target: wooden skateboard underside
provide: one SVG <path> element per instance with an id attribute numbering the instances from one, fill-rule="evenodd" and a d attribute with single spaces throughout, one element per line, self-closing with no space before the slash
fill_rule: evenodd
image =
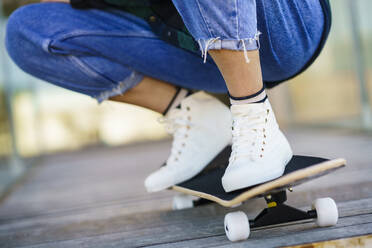
<path id="1" fill-rule="evenodd" d="M 172 187 L 173 190 L 187 194 L 193 195 L 202 198 L 213 201 L 225 207 L 231 207 L 239 204 L 242 202 L 254 197 L 259 197 L 291 187 L 305 182 L 329 173 L 339 168 L 343 167 L 346 163 L 345 159 L 339 159 L 329 160 L 322 158 L 303 156 L 293 156 L 292 160 L 287 165 L 283 176 L 265 183 L 228 193 L 225 192 L 222 186 L 221 179 L 225 170 L 230 147 L 228 147 L 216 157 L 204 171 L 188 181 Z"/>

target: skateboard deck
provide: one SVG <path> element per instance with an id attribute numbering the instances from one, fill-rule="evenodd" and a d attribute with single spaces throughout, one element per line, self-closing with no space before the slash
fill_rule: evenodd
<path id="1" fill-rule="evenodd" d="M 286 167 L 284 174 L 280 177 L 271 181 L 242 189 L 228 193 L 224 191 L 221 180 L 228 163 L 228 159 L 232 148 L 228 146 L 218 155 L 211 162 L 201 173 L 189 180 L 174 186 L 170 189 L 183 193 L 191 195 L 212 201 L 226 207 L 233 207 L 251 198 L 258 197 L 262 197 L 291 188 L 302 183 L 332 172 L 337 169 L 344 167 L 346 163 L 345 159 L 333 159 L 331 160 L 317 157 L 294 155 Z"/>

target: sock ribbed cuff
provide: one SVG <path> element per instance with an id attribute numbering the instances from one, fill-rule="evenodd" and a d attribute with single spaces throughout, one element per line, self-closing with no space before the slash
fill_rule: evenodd
<path id="1" fill-rule="evenodd" d="M 230 99 L 230 103 L 233 105 L 238 104 L 257 103 L 264 102 L 267 98 L 267 96 L 265 90 L 265 86 L 263 86 L 262 89 L 255 93 L 251 95 L 247 96 L 239 97 L 235 97 L 229 94 Z"/>

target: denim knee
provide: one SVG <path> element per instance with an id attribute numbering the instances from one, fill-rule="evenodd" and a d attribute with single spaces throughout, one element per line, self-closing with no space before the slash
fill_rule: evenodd
<path id="1" fill-rule="evenodd" d="M 13 12 L 9 18 L 7 23 L 5 41 L 5 45 L 9 55 L 16 64 L 24 70 L 27 63 L 27 59 L 30 58 L 30 51 L 25 50 L 30 46 L 24 45 L 29 42 L 29 38 L 26 33 L 27 33 L 27 24 L 28 22 L 27 13 L 30 9 L 29 5 L 20 8 Z"/>
<path id="2" fill-rule="evenodd" d="M 64 41 L 63 37 L 83 28 L 85 30 L 86 26 L 76 25 L 71 19 L 65 17 L 79 14 L 68 5 L 59 3 L 43 3 L 28 5 L 17 10 L 10 16 L 7 27 L 6 36 L 6 47 L 10 56 L 17 65 L 24 71 L 40 79 L 61 87 L 91 96 L 100 102 L 107 99 L 112 96 L 121 94 L 138 84 L 143 79 L 143 75 L 134 70 L 114 61 L 104 58 L 100 54 L 92 53 L 86 54 L 83 50 L 85 46 L 94 46 L 95 44 L 88 39 L 81 37 L 82 41 L 86 41 L 90 44 L 77 45 Z M 55 27 L 49 21 L 54 20 Z M 70 23 L 66 22 L 70 19 Z"/>

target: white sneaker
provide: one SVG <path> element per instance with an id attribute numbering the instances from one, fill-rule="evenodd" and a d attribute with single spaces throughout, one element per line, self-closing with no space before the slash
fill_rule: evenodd
<path id="1" fill-rule="evenodd" d="M 202 92 L 198 92 L 182 100 L 180 108 L 171 109 L 167 115 L 163 118 L 168 132 L 173 135 L 174 140 L 172 144 L 171 153 L 164 166 L 147 177 L 145 181 L 145 187 L 150 192 L 159 191 L 170 187 L 193 177 L 206 167 L 211 160 L 231 142 L 231 113 L 228 107 L 214 97 Z"/>
<path id="2" fill-rule="evenodd" d="M 277 124 L 276 119 L 268 99 L 262 103 L 244 104 L 231 106 L 231 111 L 233 119 L 233 130 L 232 132 L 233 138 L 232 152 L 229 160 L 229 164 L 222 179 L 223 188 L 228 192 L 262 183 L 279 177 L 284 173 L 285 167 L 290 160 L 293 154 L 289 143 Z"/>

